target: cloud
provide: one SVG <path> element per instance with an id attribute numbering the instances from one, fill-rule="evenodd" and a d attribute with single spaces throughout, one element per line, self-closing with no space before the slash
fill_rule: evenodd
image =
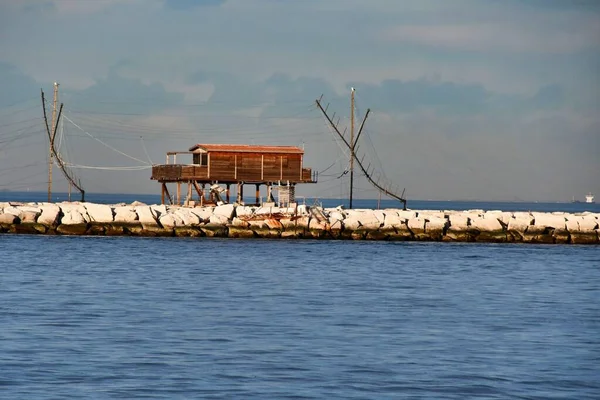
<path id="1" fill-rule="evenodd" d="M 444 112 L 475 113 L 486 108 L 487 102 L 491 95 L 481 84 L 465 84 L 430 80 L 422 78 L 414 81 L 384 80 L 379 85 L 355 83 L 351 85 L 359 89 L 359 94 L 369 106 L 388 112 L 399 112 L 403 113 L 425 108 L 434 109 Z"/>
<path id="2" fill-rule="evenodd" d="M 600 35 L 600 21 L 598 17 L 580 19 L 566 29 L 561 29 L 561 25 L 552 20 L 544 21 L 544 28 L 540 30 L 538 21 L 522 21 L 521 23 L 508 21 L 483 23 L 471 22 L 462 24 L 408 25 L 401 25 L 384 29 L 381 36 L 386 40 L 402 43 L 409 43 L 437 48 L 442 48 L 478 52 L 506 52 L 544 54 L 569 54 L 589 50 L 600 50 L 600 43 L 597 39 Z M 548 29 L 549 25 L 554 28 Z"/>
<path id="3" fill-rule="evenodd" d="M 123 77 L 118 73 L 118 65 L 110 69 L 107 77 L 96 80 L 95 84 L 85 89 L 70 91 L 73 96 L 71 108 L 77 111 L 104 113 L 127 113 L 134 114 L 142 112 L 146 114 L 182 104 L 184 97 L 182 93 L 168 92 L 161 83 L 144 84 L 140 79 Z"/>
<path id="4" fill-rule="evenodd" d="M 0 107 L 5 107 L 18 102 L 24 99 L 33 97 L 39 94 L 40 86 L 34 79 L 22 72 L 14 66 L 9 64 L 0 62 L 0 87 L 3 87 L 0 91 Z"/>

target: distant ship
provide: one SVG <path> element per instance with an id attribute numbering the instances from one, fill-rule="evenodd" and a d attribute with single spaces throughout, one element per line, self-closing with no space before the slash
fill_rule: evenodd
<path id="1" fill-rule="evenodd" d="M 593 196 L 591 192 L 586 196 L 586 203 L 595 203 L 594 198 L 594 194 Z"/>

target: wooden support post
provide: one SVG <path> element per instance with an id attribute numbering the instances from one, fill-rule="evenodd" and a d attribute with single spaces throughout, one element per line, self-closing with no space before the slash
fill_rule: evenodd
<path id="1" fill-rule="evenodd" d="M 161 204 L 165 205 L 165 196 L 166 184 L 163 182 L 161 185 Z"/>
<path id="2" fill-rule="evenodd" d="M 272 200 L 272 187 L 270 183 L 268 184 L 267 185 L 267 202 L 271 202 Z"/>
<path id="3" fill-rule="evenodd" d="M 202 201 L 203 195 L 203 189 L 200 188 L 197 181 L 193 181 L 193 184 L 196 191 L 198 195 L 200 201 Z"/>
<path id="4" fill-rule="evenodd" d="M 256 184 L 256 205 L 259 205 L 260 203 L 260 184 Z"/>
<path id="5" fill-rule="evenodd" d="M 229 203 L 230 203 L 230 186 L 232 186 L 228 183 L 227 185 L 226 183 L 226 202 Z"/>
<path id="6" fill-rule="evenodd" d="M 186 201 L 186 206 L 189 206 L 189 203 L 192 197 L 192 186 L 191 181 L 188 181 L 188 191 Z"/>
<path id="7" fill-rule="evenodd" d="M 169 204 L 173 205 L 173 202 L 171 198 L 171 196 L 166 185 L 166 183 L 163 183 L 163 188 L 167 197 L 169 201 Z"/>

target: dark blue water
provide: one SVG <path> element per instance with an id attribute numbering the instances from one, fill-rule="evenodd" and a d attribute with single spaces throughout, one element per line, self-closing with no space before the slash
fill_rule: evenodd
<path id="1" fill-rule="evenodd" d="M 0 235 L 0 399 L 146 398 L 177 399 L 513 399 L 600 399 L 600 250 L 594 246 L 569 246 L 313 241 L 105 237 L 64 237 Z"/>
<path id="2" fill-rule="evenodd" d="M 551 203 L 529 202 L 505 202 L 483 201 L 444 201 L 418 200 L 408 199 L 408 208 L 416 210 L 470 210 L 474 209 L 491 210 L 553 212 L 558 211 L 574 213 L 587 211 L 600 213 L 600 203 Z M 131 203 L 135 201 L 139 201 L 148 204 L 160 204 L 160 194 L 121 194 L 99 193 L 86 193 L 86 201 L 103 204 Z M 47 202 L 47 192 L 0 192 L 0 201 L 39 202 Z M 402 208 L 402 203 L 396 200 L 384 199 L 380 201 L 376 199 L 354 199 L 353 208 L 367 208 L 371 209 L 382 208 Z M 328 199 L 300 198 L 296 200 L 301 204 L 316 205 L 327 207 L 348 206 L 348 199 Z M 53 202 L 68 201 L 68 193 L 53 193 Z M 75 192 L 71 197 L 71 201 L 77 201 L 81 198 Z M 248 204 L 255 202 L 255 198 L 246 198 Z"/>

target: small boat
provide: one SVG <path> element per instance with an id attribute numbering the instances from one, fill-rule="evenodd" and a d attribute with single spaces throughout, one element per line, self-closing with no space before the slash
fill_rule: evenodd
<path id="1" fill-rule="evenodd" d="M 586 196 L 586 203 L 595 203 L 594 198 L 594 194 L 593 196 L 591 192 Z"/>

